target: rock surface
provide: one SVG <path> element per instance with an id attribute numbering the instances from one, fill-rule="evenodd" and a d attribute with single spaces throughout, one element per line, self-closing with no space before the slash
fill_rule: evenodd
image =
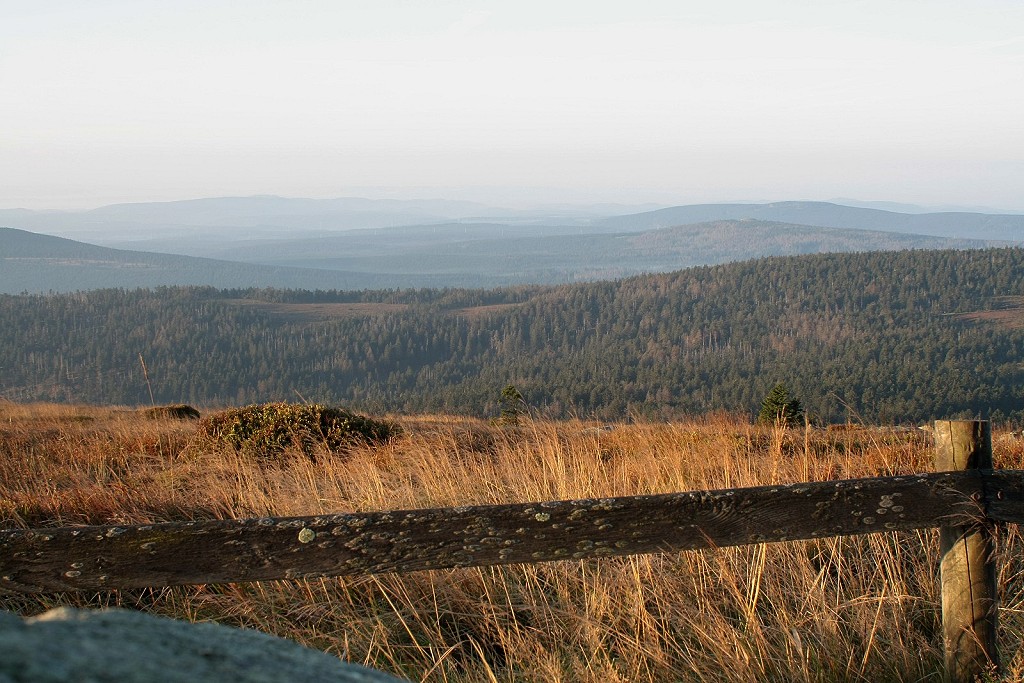
<path id="1" fill-rule="evenodd" d="M 332 656 L 260 632 L 210 623 L 189 623 L 122 609 L 86 610 L 59 608 L 26 620 L 13 613 L 0 612 L 0 683 L 105 683 L 110 682 L 225 683 L 235 681 L 249 683 L 281 683 L 297 681 L 318 681 L 344 683 L 397 683 L 400 679 L 357 665 L 345 663 Z"/>

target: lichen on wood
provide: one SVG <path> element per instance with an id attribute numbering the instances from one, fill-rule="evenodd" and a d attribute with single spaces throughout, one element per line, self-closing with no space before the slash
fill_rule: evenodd
<path id="1" fill-rule="evenodd" d="M 0 588 L 30 592 L 234 582 L 310 577 L 353 575 L 548 561 L 712 548 L 747 544 L 927 528 L 984 515 L 975 499 L 985 491 L 1008 502 L 999 509 L 1019 511 L 1024 495 L 1024 474 L 972 471 L 614 498 L 278 518 L 196 521 L 135 526 L 88 527 L 0 531 Z"/>

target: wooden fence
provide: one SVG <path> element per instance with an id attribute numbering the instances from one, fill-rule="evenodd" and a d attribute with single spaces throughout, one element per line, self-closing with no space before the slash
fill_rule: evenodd
<path id="1" fill-rule="evenodd" d="M 630 555 L 940 527 L 943 630 L 947 673 L 951 681 L 970 681 L 977 674 L 998 665 L 996 637 L 997 604 L 992 536 L 996 524 L 1024 522 L 1024 471 L 992 470 L 990 425 L 982 421 L 936 421 L 936 473 L 629 497 L 261 519 L 200 521 L 143 525 L 0 530 L 0 589 L 27 592 L 91 590 L 357 575 Z"/>

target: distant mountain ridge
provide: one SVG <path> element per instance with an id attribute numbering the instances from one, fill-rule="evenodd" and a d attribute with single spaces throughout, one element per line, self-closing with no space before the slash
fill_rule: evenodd
<path id="1" fill-rule="evenodd" d="M 270 266 L 263 266 L 195 257 L 114 249 L 10 228 L 0 228 L 0 293 L 41 292 L 67 292 L 113 288 L 131 289 L 178 285 L 199 285 L 232 288 L 237 287 L 278 287 L 302 289 L 361 289 L 374 280 L 364 274 L 352 275 L 344 272 Z M 379 287 L 389 286 L 387 279 L 376 280 Z"/>
<path id="2" fill-rule="evenodd" d="M 499 220 L 520 223 L 548 223 L 553 218 L 582 222 L 614 213 L 630 213 L 649 206 L 620 207 L 614 212 L 610 204 L 576 209 L 554 207 L 550 211 L 512 209 L 465 201 L 439 199 L 409 200 L 348 197 L 329 199 L 288 198 L 266 195 L 247 197 L 221 197 L 173 201 L 115 204 L 84 211 L 34 211 L 23 209 L 0 209 L 0 224 L 25 230 L 45 232 L 73 239 L 84 239 L 110 246 L 144 238 L 154 232 L 194 239 L 206 239 L 211 233 L 232 237 L 272 236 L 277 237 L 328 232 L 469 220 L 474 222 Z"/>
<path id="3" fill-rule="evenodd" d="M 975 213 L 966 211 L 932 212 L 908 205 L 862 202 L 858 207 L 830 202 L 790 201 L 763 203 L 725 203 L 686 205 L 648 210 L 650 205 L 625 206 L 601 204 L 524 209 L 513 209 L 471 202 L 440 199 L 409 200 L 344 197 L 329 200 L 269 196 L 225 197 L 162 202 L 116 204 L 85 211 L 32 211 L 21 209 L 0 210 L 0 225 L 64 237 L 110 247 L 206 256 L 214 251 L 231 252 L 228 247 L 241 240 L 280 240 L 327 236 L 353 230 L 448 224 L 502 224 L 506 226 L 550 228 L 550 234 L 564 234 L 568 228 L 588 234 L 634 232 L 716 221 L 745 219 L 828 228 L 869 230 L 952 238 L 1024 242 L 1024 214 Z"/>
<path id="4" fill-rule="evenodd" d="M 709 222 L 641 232 L 585 232 L 586 228 L 465 223 L 358 230 L 293 240 L 247 240 L 222 244 L 200 243 L 192 248 L 214 258 L 111 248 L 9 228 L 0 228 L 0 293 L 67 291 L 109 288 L 148 288 L 171 285 L 347 290 L 434 287 L 494 287 L 525 284 L 548 284 L 615 279 L 644 273 L 667 272 L 698 265 L 711 265 L 766 256 L 834 252 L 980 248 L 996 244 L 980 240 L 962 240 L 876 231 L 828 228 L 749 220 Z"/>
<path id="5" fill-rule="evenodd" d="M 0 259 L 21 259 L 94 258 L 107 259 L 115 250 L 58 237 L 9 228 L 0 228 Z"/>
<path id="6" fill-rule="evenodd" d="M 962 239 L 997 240 L 1019 242 L 1024 241 L 1024 215 L 1010 214 L 987 214 L 964 212 L 925 213 L 911 214 L 876 209 L 845 206 L 826 202 L 787 201 L 762 204 L 710 204 L 673 207 L 644 213 L 606 218 L 600 221 L 601 225 L 618 230 L 640 231 L 719 220 L 760 220 L 813 226 L 895 232 Z"/>
<path id="7" fill-rule="evenodd" d="M 555 284 L 610 279 L 777 255 L 913 249 L 962 249 L 1024 244 L 1024 215 L 959 212 L 909 213 L 820 202 L 733 203 L 681 206 L 616 216 L 596 216 L 570 211 L 560 215 L 497 208 L 475 203 L 441 200 L 297 199 L 263 196 L 112 205 L 85 212 L 0 211 L 10 228 L 0 232 L 0 292 L 35 292 L 190 285 L 314 289 L 355 289 L 449 287 L 483 288 L 525 284 Z M 105 235 L 100 242 L 68 235 Z"/>

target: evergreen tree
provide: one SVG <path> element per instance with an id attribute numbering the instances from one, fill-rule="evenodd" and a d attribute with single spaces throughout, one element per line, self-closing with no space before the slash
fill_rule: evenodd
<path id="1" fill-rule="evenodd" d="M 788 388 L 782 383 L 778 383 L 765 397 L 761 404 L 761 410 L 758 417 L 758 422 L 772 424 L 783 423 L 789 426 L 796 426 L 802 423 L 804 418 L 804 410 L 798 398 L 791 398 Z"/>
<path id="2" fill-rule="evenodd" d="M 498 424 L 517 425 L 521 416 L 526 414 L 527 410 L 525 401 L 520 391 L 514 385 L 510 384 L 503 389 L 500 400 L 501 408 L 501 412 L 498 420 Z"/>

